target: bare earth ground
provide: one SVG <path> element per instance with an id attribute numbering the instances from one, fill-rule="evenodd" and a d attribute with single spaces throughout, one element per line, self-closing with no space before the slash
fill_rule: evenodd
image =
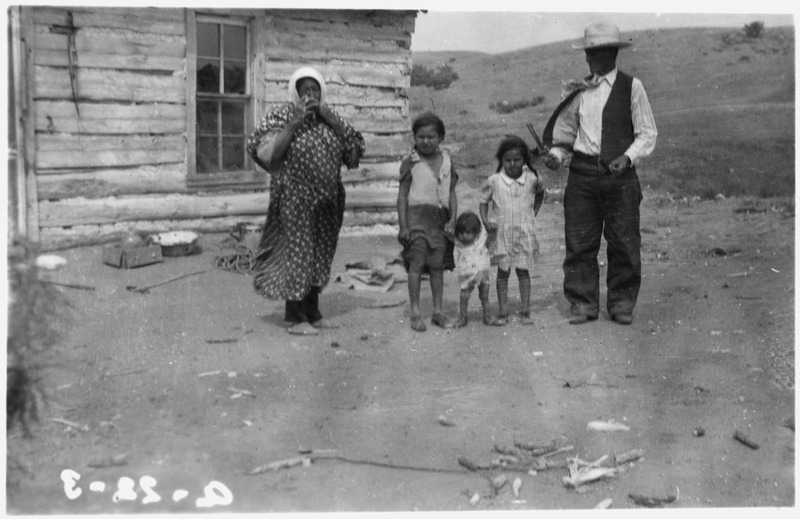
<path id="1" fill-rule="evenodd" d="M 62 251 L 70 265 L 49 275 L 59 281 L 94 285 L 95 291 L 63 289 L 76 306 L 75 321 L 56 352 L 47 385 L 55 399 L 32 441 L 10 431 L 7 510 L 14 514 L 196 512 L 207 485 L 216 480 L 231 492 L 230 504 L 217 486 L 214 512 L 586 509 L 609 497 L 613 508 L 635 508 L 629 494 L 678 497 L 668 508 L 794 507 L 794 214 L 783 205 L 758 200 L 756 212 L 740 212 L 744 200 L 673 203 L 646 196 L 642 211 L 644 282 L 632 327 L 618 326 L 603 312 L 598 322 L 569 326 L 561 285 L 563 211 L 559 204 L 545 204 L 539 222 L 543 264 L 534 281 L 532 307 L 536 325 L 489 328 L 480 324 L 477 294 L 473 296 L 470 324 L 464 330 L 413 332 L 408 325 L 408 307 L 368 308 L 372 302 L 407 300 L 405 283 L 383 295 L 352 290 L 333 282 L 322 295 L 323 312 L 342 326 L 311 338 L 286 334 L 281 303 L 264 300 L 253 292 L 250 277 L 214 269 L 212 263 L 223 235 L 203 236 L 204 253 L 131 270 L 118 270 L 101 263 L 99 246 Z M 551 460 L 575 456 L 588 461 L 638 448 L 645 456 L 613 478 L 588 484 L 581 493 L 563 486 L 566 469 L 539 470 L 535 475 L 506 472 L 509 482 L 494 496 L 486 476 L 460 467 L 459 456 L 485 463 L 498 456 L 493 445 L 513 445 L 514 440 L 575 447 Z M 378 255 L 393 259 L 399 251 L 394 236 L 341 237 L 333 272 L 343 272 L 344 264 Z M 329 459 L 252 476 L 245 472 L 267 463 L 297 456 L 299 448 L 330 449 L 351 460 L 440 469 L 428 472 Z M 452 274 L 446 275 L 445 310 L 456 316 L 458 290 Z M 209 271 L 137 294 L 125 286 L 139 287 L 205 268 Z M 630 431 L 598 432 L 586 429 L 591 420 L 617 421 L 630 427 Z M 732 438 L 738 428 L 761 446 L 753 451 Z M 136 500 L 114 499 L 127 482 L 132 479 Z M 125 454 L 124 465 L 93 468 L 107 457 Z M 145 486 L 161 496 L 161 502 L 145 503 Z M 522 478 L 519 500 L 512 497 L 510 481 Z M 430 314 L 430 289 L 423 286 L 423 311 Z M 515 276 L 511 276 L 512 302 L 518 305 Z M 63 483 L 65 469 L 81 478 Z M 186 498 L 174 501 L 175 490 L 186 490 Z M 483 497 L 473 506 L 468 501 L 474 492 Z M 692 436 L 696 427 L 705 429 L 705 437 Z M 90 484 L 101 482 L 105 490 L 90 490 Z M 77 429 L 52 418 L 86 426 Z M 441 415 L 454 425 L 441 425 Z"/>

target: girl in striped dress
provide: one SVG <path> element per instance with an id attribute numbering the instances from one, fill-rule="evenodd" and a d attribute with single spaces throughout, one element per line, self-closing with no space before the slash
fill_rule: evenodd
<path id="1" fill-rule="evenodd" d="M 501 141 L 496 154 L 498 161 L 497 171 L 484 182 L 480 194 L 480 214 L 490 238 L 490 251 L 492 264 L 498 268 L 496 286 L 498 301 L 498 324 L 506 324 L 508 320 L 508 283 L 512 267 L 514 268 L 519 282 L 521 305 L 521 324 L 533 324 L 529 310 L 531 286 L 529 271 L 533 268 L 538 257 L 539 247 L 534 230 L 534 220 L 544 199 L 544 187 L 537 173 L 531 165 L 529 149 L 523 139 L 510 134 Z"/>

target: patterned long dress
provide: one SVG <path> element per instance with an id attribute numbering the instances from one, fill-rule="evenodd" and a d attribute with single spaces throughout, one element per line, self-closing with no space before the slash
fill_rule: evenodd
<path id="1" fill-rule="evenodd" d="M 329 282 L 331 264 L 336 248 L 345 206 L 345 192 L 340 175 L 342 164 L 356 168 L 365 146 L 363 136 L 337 115 L 345 129 L 344 143 L 339 140 L 332 128 L 317 118 L 306 120 L 296 132 L 279 171 L 272 174 L 269 205 L 263 231 L 253 267 L 255 290 L 266 298 L 277 300 L 302 300 L 310 291 L 312 286 L 323 287 Z M 256 155 L 259 146 L 275 137 L 292 117 L 293 106 L 288 104 L 267 114 L 248 140 L 247 149 L 256 162 L 265 167 Z M 350 155 L 357 148 L 358 154 Z"/>

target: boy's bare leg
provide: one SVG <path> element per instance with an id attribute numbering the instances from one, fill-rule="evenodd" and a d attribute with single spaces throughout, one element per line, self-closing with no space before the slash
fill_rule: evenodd
<path id="1" fill-rule="evenodd" d="M 407 282 L 408 286 L 409 297 L 411 312 L 411 328 L 417 331 L 425 331 L 425 326 L 422 320 L 419 306 L 420 296 L 421 279 L 422 273 L 413 269 L 409 269 Z"/>
<path id="2" fill-rule="evenodd" d="M 433 305 L 432 323 L 444 328 L 452 328 L 453 324 L 451 320 L 444 315 L 442 311 L 444 281 L 443 280 L 443 270 L 435 270 L 431 269 L 430 274 L 430 281 L 432 293 Z"/>

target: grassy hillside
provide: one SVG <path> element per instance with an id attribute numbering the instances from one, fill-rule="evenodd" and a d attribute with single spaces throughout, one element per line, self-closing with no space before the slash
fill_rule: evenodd
<path id="1" fill-rule="evenodd" d="M 711 197 L 719 193 L 727 195 L 785 196 L 794 194 L 795 144 L 795 35 L 792 27 L 765 28 L 762 38 L 746 39 L 742 28 L 696 28 L 642 31 L 628 34 L 635 44 L 621 51 L 617 62 L 620 69 L 642 79 L 655 115 L 660 136 L 655 153 L 639 167 L 643 186 L 683 196 Z M 562 81 L 588 74 L 582 51 L 571 50 L 571 40 L 497 55 L 463 52 L 433 52 L 413 53 L 414 63 L 431 68 L 447 63 L 460 77 L 448 89 L 436 91 L 428 87 L 412 87 L 410 94 L 411 117 L 434 107 L 447 126 L 446 144 L 451 146 L 462 174 L 475 184 L 495 169 L 494 152 L 502 135 L 514 132 L 534 144 L 525 124 L 531 122 L 541 136 L 546 121 L 559 101 Z M 502 115 L 488 108 L 494 102 L 527 100 L 540 95 L 546 100 L 542 104 Z M 549 174 L 542 165 L 536 169 L 546 173 L 550 187 L 564 185 L 564 172 Z"/>

